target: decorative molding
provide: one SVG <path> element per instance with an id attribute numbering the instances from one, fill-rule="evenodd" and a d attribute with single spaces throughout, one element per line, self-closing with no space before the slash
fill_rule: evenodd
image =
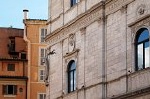
<path id="1" fill-rule="evenodd" d="M 148 87 L 141 89 L 130 92 L 126 93 L 122 95 L 118 96 L 115 97 L 115 96 L 110 99 L 127 99 L 137 96 L 135 97 L 143 96 L 141 95 L 145 94 L 143 95 L 148 94 L 150 93 L 150 86 L 149 85 Z"/>
<path id="2" fill-rule="evenodd" d="M 137 9 L 137 15 L 143 15 L 145 13 L 146 9 L 146 5 L 145 4 L 141 4 Z"/>
<path id="3" fill-rule="evenodd" d="M 49 34 L 46 38 L 46 40 L 50 46 L 61 41 L 63 39 L 67 38 L 69 34 L 74 33 L 77 31 L 78 31 L 82 28 L 86 27 L 87 26 L 93 22 L 98 19 L 101 19 L 102 15 L 102 10 L 101 5 L 98 6 L 101 6 L 97 8 L 86 12 L 84 15 L 84 16 L 81 17 L 76 20 L 77 19 L 73 19 L 76 21 L 70 24 L 71 23 L 69 23 L 65 25 L 60 29 L 58 29 L 55 31 Z"/>
<path id="4" fill-rule="evenodd" d="M 75 48 L 75 34 L 70 34 L 68 40 L 69 38 L 69 45 L 68 43 L 69 48 L 69 52 L 72 52 Z"/>
<path id="5" fill-rule="evenodd" d="M 80 29 L 81 35 L 84 35 L 86 32 L 86 27 Z"/>
<path id="6" fill-rule="evenodd" d="M 149 14 L 147 15 L 146 15 L 140 18 L 133 22 L 129 24 L 127 25 L 132 28 L 133 27 L 141 26 L 142 25 L 150 21 L 150 14 Z"/>
<path id="7" fill-rule="evenodd" d="M 120 10 L 121 10 L 122 13 L 125 13 L 127 10 L 127 5 L 123 6 L 122 6 Z"/>
<path id="8" fill-rule="evenodd" d="M 22 21 L 24 22 L 22 23 L 27 24 L 34 24 L 32 25 L 37 24 L 42 24 L 46 25 L 47 21 L 48 20 L 36 19 L 27 19 Z"/>
<path id="9" fill-rule="evenodd" d="M 130 3 L 134 1 L 135 0 L 111 0 L 113 1 L 109 1 L 108 4 L 106 1 L 106 11 L 105 9 L 106 15 L 107 15 L 115 12 L 120 9 L 122 9 L 122 7 L 123 7 Z"/>
<path id="10" fill-rule="evenodd" d="M 145 16 L 140 18 L 132 23 L 128 25 L 131 29 L 132 35 L 132 43 L 134 43 L 135 38 L 137 31 L 141 28 L 145 27 L 146 28 L 150 26 L 150 14 L 149 14 Z"/>
<path id="11" fill-rule="evenodd" d="M 63 57 L 67 59 L 67 58 L 71 56 L 71 57 L 75 55 L 75 57 L 80 50 L 81 49 L 75 49 L 75 50 L 69 53 L 65 53 L 67 54 Z"/>

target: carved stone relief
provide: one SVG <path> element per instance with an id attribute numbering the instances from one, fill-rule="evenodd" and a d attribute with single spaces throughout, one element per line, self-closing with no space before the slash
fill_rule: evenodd
<path id="1" fill-rule="evenodd" d="M 74 50 L 75 46 L 75 34 L 70 34 L 68 40 L 69 38 L 69 52 L 72 52 Z"/>
<path id="2" fill-rule="evenodd" d="M 146 5 L 142 4 L 137 8 L 137 15 L 143 15 L 146 11 Z"/>

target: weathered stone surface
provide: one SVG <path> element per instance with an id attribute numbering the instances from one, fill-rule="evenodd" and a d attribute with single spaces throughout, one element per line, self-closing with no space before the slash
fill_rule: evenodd
<path id="1" fill-rule="evenodd" d="M 50 61 L 51 65 L 50 84 L 50 92 L 48 93 L 51 99 L 105 99 L 109 98 L 116 99 L 147 99 L 149 91 L 146 89 L 149 85 L 149 69 L 139 71 L 135 71 L 135 37 L 139 28 L 150 26 L 150 16 L 149 5 L 150 1 L 146 0 L 102 0 L 84 0 L 80 0 L 77 4 L 70 8 L 70 0 L 65 0 L 64 3 L 63 13 L 59 13 L 59 17 L 53 19 L 49 22 L 48 27 L 52 29 L 49 30 L 49 35 L 45 38 L 50 47 L 56 51 L 56 54 L 51 56 Z M 67 67 L 70 60 L 75 60 L 77 73 L 76 83 L 77 85 L 76 91 L 68 94 L 68 80 Z M 73 34 L 74 36 L 73 40 L 75 45 L 73 46 L 74 48 L 70 52 L 70 35 Z M 139 98 L 132 98 L 137 96 L 136 92 L 139 92 Z M 63 25 L 61 19 L 63 16 Z M 142 89 L 147 91 L 138 91 Z M 58 16 L 57 14 L 51 16 Z M 54 22 L 56 20 L 57 24 Z"/>

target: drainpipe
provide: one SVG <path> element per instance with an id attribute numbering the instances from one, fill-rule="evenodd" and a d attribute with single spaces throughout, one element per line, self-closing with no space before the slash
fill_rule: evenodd
<path id="1" fill-rule="evenodd" d="M 105 19 L 106 21 L 105 16 L 105 0 L 103 0 L 102 3 L 102 99 L 106 99 L 106 91 L 107 93 L 106 86 L 107 86 L 106 81 L 106 66 L 105 62 L 106 58 L 106 44 L 105 37 L 106 33 L 105 32 L 106 28 Z"/>
<path id="2" fill-rule="evenodd" d="M 27 94 L 26 92 L 27 99 L 30 99 L 30 68 L 31 62 L 30 64 L 31 58 L 30 60 L 31 48 L 31 43 L 29 39 L 27 37 L 27 30 L 26 21 L 28 18 L 28 10 L 24 9 L 26 10 L 23 10 L 24 14 L 24 21 L 23 19 L 24 25 L 24 37 L 23 37 L 26 42 L 27 42 L 27 53 L 28 57 L 27 55 L 28 59 L 28 73 L 26 70 L 28 79 L 27 88 Z"/>

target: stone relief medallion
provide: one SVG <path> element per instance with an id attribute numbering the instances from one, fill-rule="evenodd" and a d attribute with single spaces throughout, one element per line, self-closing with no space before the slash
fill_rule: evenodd
<path id="1" fill-rule="evenodd" d="M 137 15 L 143 15 L 146 11 L 146 5 L 142 4 L 137 8 Z"/>
<path id="2" fill-rule="evenodd" d="M 69 37 L 69 52 L 72 52 L 74 50 L 75 46 L 75 34 L 70 34 Z"/>

